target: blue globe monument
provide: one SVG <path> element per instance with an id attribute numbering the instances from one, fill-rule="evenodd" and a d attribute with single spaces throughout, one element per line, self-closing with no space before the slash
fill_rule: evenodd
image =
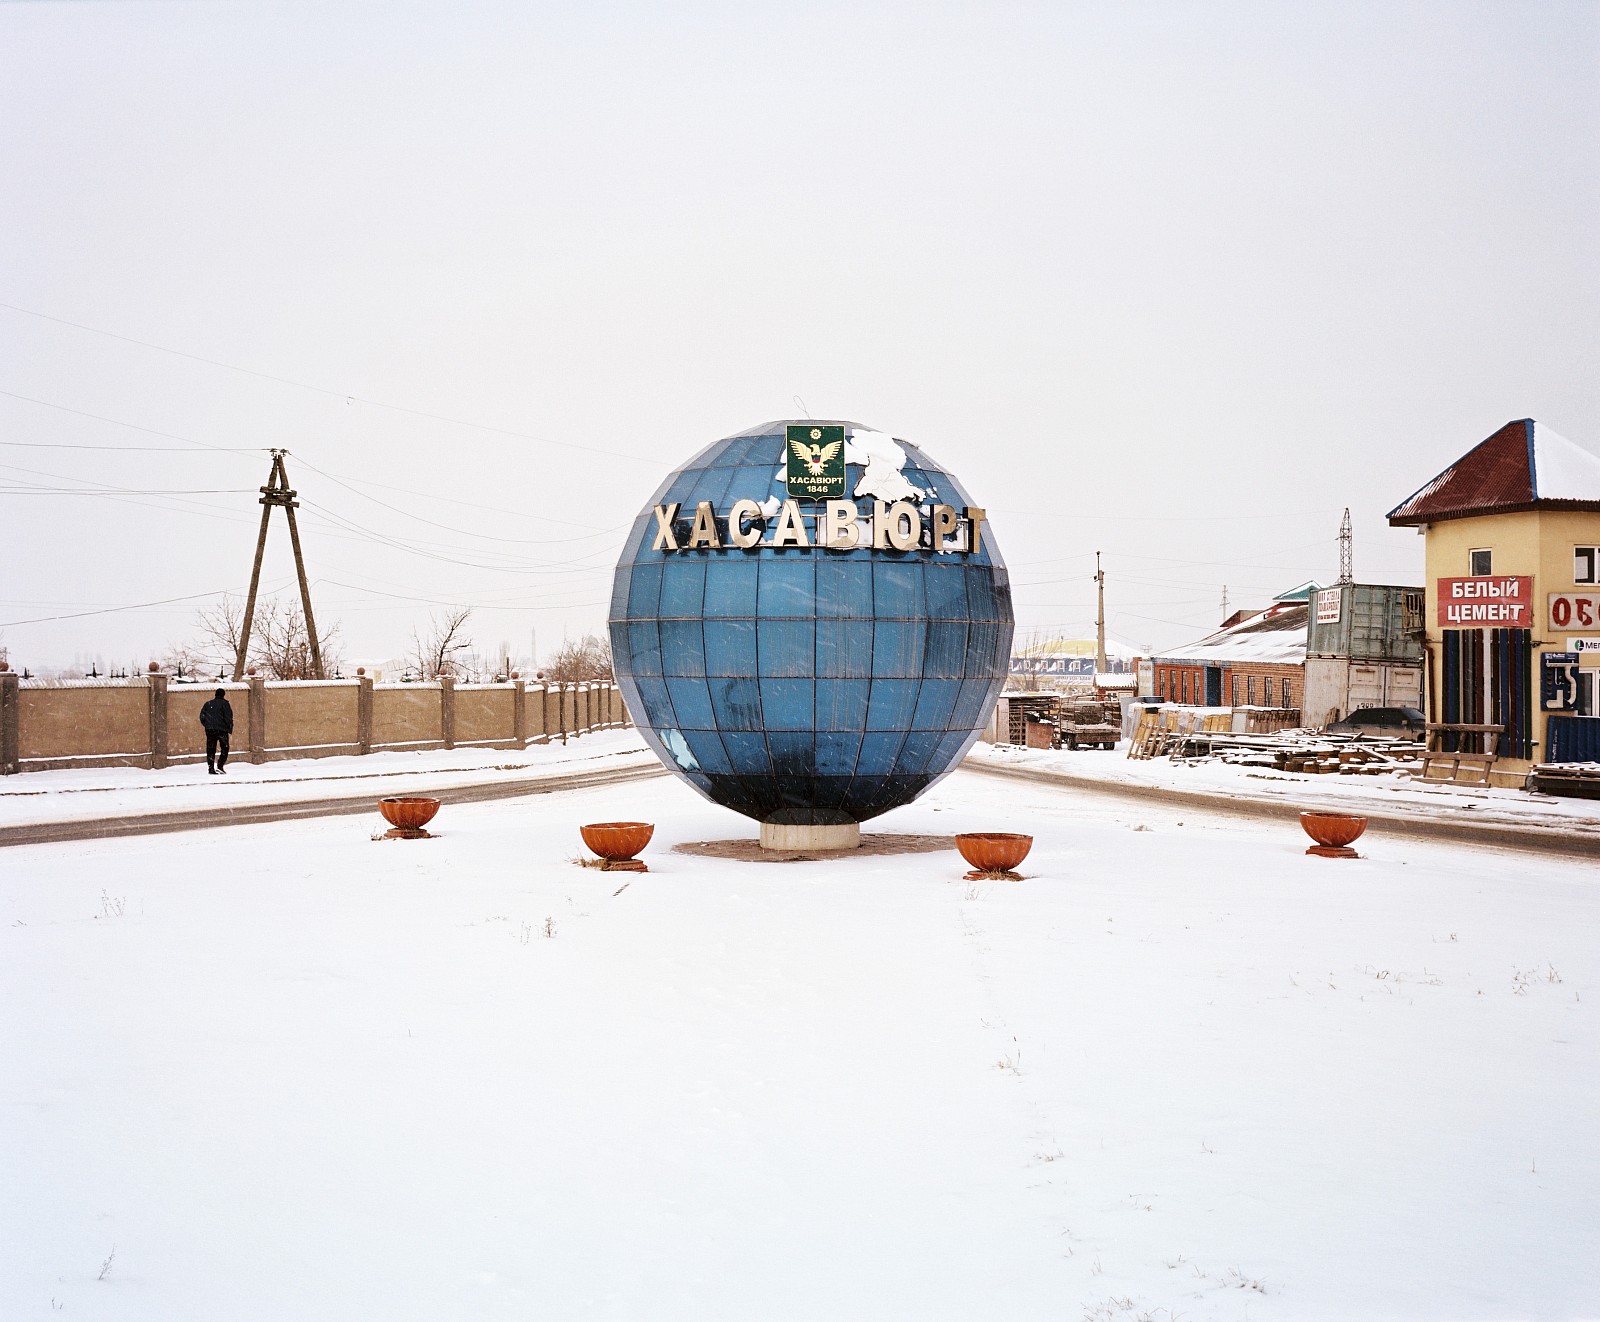
<path id="1" fill-rule="evenodd" d="M 792 419 L 763 424 L 715 442 L 668 477 L 634 523 L 615 573 L 609 622 L 616 679 L 643 737 L 667 767 L 710 800 L 761 822 L 761 844 L 771 848 L 847 848 L 860 844 L 860 823 L 915 799 L 952 770 L 976 740 L 1006 679 L 1014 622 L 1007 571 L 983 511 L 950 474 L 916 446 L 853 422 Z"/>

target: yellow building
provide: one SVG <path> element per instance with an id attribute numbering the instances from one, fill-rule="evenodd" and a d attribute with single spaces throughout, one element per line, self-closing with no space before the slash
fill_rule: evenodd
<path id="1" fill-rule="evenodd" d="M 1500 726 L 1497 769 L 1519 773 L 1545 761 L 1600 761 L 1600 458 L 1528 418 L 1505 425 L 1388 513 L 1391 526 L 1416 526 L 1426 535 L 1425 695 L 1430 723 Z"/>

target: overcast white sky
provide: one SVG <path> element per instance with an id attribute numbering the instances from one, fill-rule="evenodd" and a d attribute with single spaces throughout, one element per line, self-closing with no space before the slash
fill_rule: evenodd
<path id="1" fill-rule="evenodd" d="M 1160 4 L 261 4 L 0 2 L 0 319 L 0 638 L 20 668 L 90 657 L 138 663 L 188 635 L 200 596 L 247 584 L 269 445 L 289 448 L 319 616 L 343 624 L 347 657 L 396 655 L 435 601 L 474 605 L 476 640 L 520 654 L 601 627 L 622 530 L 667 472 L 715 437 L 797 411 L 855 419 L 925 445 L 985 504 L 1013 574 L 1022 631 L 1093 632 L 1093 551 L 1105 551 L 1111 632 L 1137 646 L 1177 646 L 1215 624 L 1223 583 L 1237 606 L 1337 569 L 1337 522 L 1352 507 L 1358 579 L 1421 582 L 1421 538 L 1383 524 L 1385 511 L 1506 420 L 1530 415 L 1600 452 L 1600 3 Z M 293 573 L 280 523 L 266 572 L 281 587 Z M 160 607 L 28 622 L 191 595 Z M 108 496 L 38 493 L 100 483 Z"/>

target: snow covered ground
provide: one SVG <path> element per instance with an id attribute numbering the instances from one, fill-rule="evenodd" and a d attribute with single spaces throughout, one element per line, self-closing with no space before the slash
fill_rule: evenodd
<path id="1" fill-rule="evenodd" d="M 1571 860 L 1400 840 L 1365 842 L 1362 862 L 1309 859 L 1295 829 L 958 773 L 922 801 L 874 823 L 878 831 L 1025 830 L 1039 837 L 1023 883 L 966 883 L 954 852 L 788 865 L 674 855 L 671 843 L 755 834 L 672 779 L 443 809 L 435 841 L 372 843 L 375 815 L 0 851 L 0 1317 L 182 1322 L 384 1319 L 1112 1319 L 1501 1319 L 1600 1316 L 1600 1151 L 1593 1100 L 1600 1094 L 1600 950 L 1595 871 Z M 577 868 L 578 822 L 640 817 L 660 823 L 647 876 Z"/>
<path id="2" fill-rule="evenodd" d="M 211 776 L 202 762 L 158 769 L 110 768 L 32 772 L 0 779 L 0 826 L 67 821 L 325 798 L 423 793 L 443 786 L 515 781 L 543 773 L 564 774 L 615 766 L 659 764 L 635 729 L 614 729 L 521 750 L 473 748 L 421 751 L 389 751 L 366 755 L 277 760 L 258 764 L 229 760 L 226 776 Z"/>
<path id="3" fill-rule="evenodd" d="M 1551 796 L 1519 789 L 1421 781 L 1410 774 L 1356 775 L 1311 775 L 1211 761 L 1175 762 L 1166 757 L 1137 761 L 1127 759 L 1125 742 L 1113 750 L 1036 750 L 1007 745 L 977 744 L 969 755 L 974 764 L 1046 771 L 1072 780 L 1181 790 L 1237 799 L 1241 798 L 1358 813 L 1425 815 L 1434 818 L 1518 828 L 1546 828 L 1592 838 L 1600 857 L 1600 801 Z"/>

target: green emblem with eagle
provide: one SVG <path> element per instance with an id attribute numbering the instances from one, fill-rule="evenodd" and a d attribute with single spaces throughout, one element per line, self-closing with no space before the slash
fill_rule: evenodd
<path id="1" fill-rule="evenodd" d="M 790 496 L 817 499 L 836 499 L 846 495 L 846 472 L 844 455 L 845 427 L 837 425 L 798 424 L 786 426 L 786 487 Z"/>

